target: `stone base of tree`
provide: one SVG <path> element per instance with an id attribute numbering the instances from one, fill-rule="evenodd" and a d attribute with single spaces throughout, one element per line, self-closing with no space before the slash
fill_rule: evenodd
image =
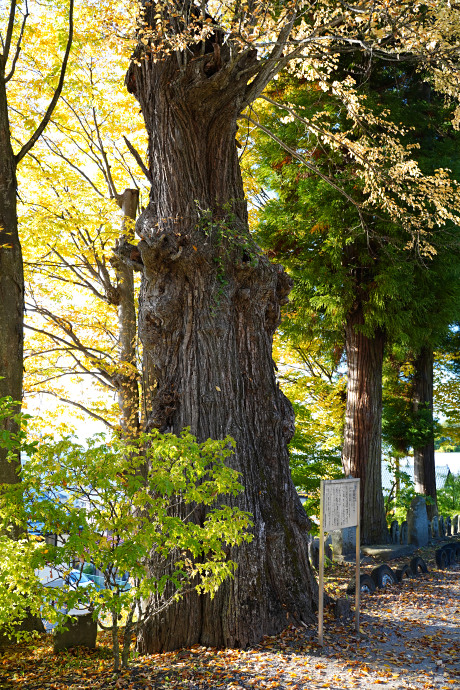
<path id="1" fill-rule="evenodd" d="M 93 649 L 96 645 L 97 629 L 97 621 L 94 621 L 91 614 L 83 614 L 77 616 L 67 624 L 68 630 L 54 633 L 53 647 L 54 653 L 73 647 L 82 646 Z"/>

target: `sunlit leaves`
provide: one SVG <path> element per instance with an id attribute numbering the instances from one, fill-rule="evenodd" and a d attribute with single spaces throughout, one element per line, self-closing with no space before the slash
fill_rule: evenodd
<path id="1" fill-rule="evenodd" d="M 117 423 L 118 410 L 107 394 L 113 387 L 113 377 L 118 374 L 117 339 L 116 277 L 111 262 L 113 248 L 120 233 L 121 215 L 114 197 L 128 187 L 143 184 L 133 174 L 135 163 L 124 142 L 125 135 L 141 153 L 145 146 L 143 122 L 123 84 L 131 45 L 119 35 L 127 28 L 132 5 L 109 7 L 108 3 L 99 3 L 95 13 L 92 3 L 78 3 L 73 50 L 63 94 L 48 128 L 31 155 L 24 159 L 18 172 L 20 195 L 19 215 L 26 274 L 27 341 L 25 390 L 32 395 L 41 392 L 60 400 L 74 399 L 69 383 L 85 397 L 85 404 L 91 413 L 111 424 Z M 60 54 L 57 37 L 65 32 L 65 12 L 53 12 L 51 4 L 35 9 L 31 21 L 31 31 L 26 34 L 15 77 L 9 84 L 12 127 L 15 141 L 23 141 L 42 113 L 45 101 L 52 91 L 54 75 L 58 73 Z M 93 376 L 93 386 L 84 385 Z"/>
<path id="2" fill-rule="evenodd" d="M 89 608 L 97 619 L 110 612 L 116 617 L 124 611 L 134 611 L 137 601 L 153 593 L 160 595 L 168 589 L 165 606 L 190 589 L 214 595 L 223 580 L 233 574 L 237 563 L 228 558 L 229 549 L 252 538 L 248 530 L 252 525 L 249 513 L 225 504 L 226 496 L 235 495 L 242 490 L 236 471 L 227 466 L 233 454 L 234 443 L 231 438 L 200 443 L 186 430 L 179 436 L 154 432 L 128 444 L 115 437 L 110 440 L 100 437 L 90 439 L 86 448 L 66 437 L 55 443 L 50 438 L 42 439 L 23 468 L 21 485 L 3 488 L 0 514 L 3 525 L 18 524 L 25 536 L 23 541 L 0 540 L 3 579 L 7 592 L 30 593 L 36 605 L 46 604 L 46 614 L 50 619 L 65 622 L 60 606 L 74 607 L 78 605 Z M 66 580 L 72 564 L 81 560 L 95 564 L 102 574 L 105 588 L 74 588 Z M 49 568 L 63 578 L 62 588 L 42 587 L 34 574 L 36 569 Z M 148 573 L 147 563 L 152 554 L 172 565 L 171 572 L 156 579 Z M 57 545 L 51 545 L 31 537 L 30 530 L 59 535 Z M 204 522 L 200 521 L 199 509 L 203 504 L 211 507 Z M 120 578 L 123 573 L 130 573 L 130 587 L 126 588 Z M 0 608 L 0 622 L 11 613 L 9 608 Z M 25 566 L 18 574 L 14 560 L 15 555 Z M 56 610 L 50 605 L 56 601 Z"/>

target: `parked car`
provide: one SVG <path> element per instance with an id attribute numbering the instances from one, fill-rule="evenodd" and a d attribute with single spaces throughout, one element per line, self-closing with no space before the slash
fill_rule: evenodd
<path id="1" fill-rule="evenodd" d="M 92 563 L 87 563 L 82 564 L 82 571 L 88 579 L 94 582 L 100 590 L 106 588 L 106 581 L 103 572 L 100 570 Z M 118 571 L 112 571 L 112 582 L 111 587 L 113 590 L 117 584 L 121 591 L 127 591 L 131 588 L 131 584 L 129 582 L 129 572 L 124 572 L 120 577 Z"/>
<path id="2" fill-rule="evenodd" d="M 84 573 L 79 570 L 73 569 L 65 579 L 66 584 L 69 584 L 72 588 L 77 587 L 81 587 L 86 588 L 92 586 L 99 590 L 103 588 L 99 583 L 91 579 Z"/>

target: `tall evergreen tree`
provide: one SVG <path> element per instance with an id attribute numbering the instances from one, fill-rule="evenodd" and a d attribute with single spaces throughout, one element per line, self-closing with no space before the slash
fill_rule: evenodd
<path id="1" fill-rule="evenodd" d="M 430 519 L 437 511 L 437 494 L 435 468 L 435 435 L 440 426 L 434 416 L 434 367 L 436 357 L 445 358 L 450 324 L 457 318 L 460 300 L 460 258 L 458 228 L 450 228 L 447 240 L 430 262 L 429 269 L 419 266 L 417 279 L 419 303 L 412 316 L 412 328 L 409 337 L 402 339 L 397 337 L 389 354 L 391 376 L 386 377 L 388 390 L 384 405 L 385 425 L 384 436 L 396 452 L 407 453 L 412 447 L 414 456 L 414 480 L 416 492 L 431 498 L 427 506 Z"/>
<path id="2" fill-rule="evenodd" d="M 387 537 L 381 482 L 382 368 L 385 342 L 394 338 L 413 339 L 422 319 L 428 320 L 432 304 L 431 293 L 423 292 L 421 276 L 436 273 L 434 262 L 422 253 L 433 255 L 446 246 L 448 233 L 439 231 L 431 233 L 430 244 L 422 247 L 428 236 L 419 238 L 422 244 L 414 243 L 407 230 L 374 205 L 367 205 L 369 188 L 362 180 L 363 161 L 347 146 L 332 146 L 321 134 L 320 127 L 326 120 L 339 139 L 344 133 L 358 144 L 369 135 L 357 120 L 351 121 L 343 102 L 318 84 L 287 79 L 275 85 L 273 94 L 290 108 L 287 117 L 278 120 L 279 109 L 257 113 L 267 130 L 274 130 L 278 140 L 267 134 L 256 135 L 262 153 L 258 174 L 274 197 L 267 204 L 262 215 L 260 238 L 270 256 L 286 265 L 294 277 L 294 295 L 300 318 L 310 318 L 313 309 L 320 333 L 343 333 L 347 359 L 348 383 L 342 459 L 345 472 L 362 478 L 362 533 L 364 542 L 384 542 Z M 407 66 L 373 68 L 370 73 L 365 71 L 366 65 L 348 62 L 346 70 L 362 80 L 368 104 L 375 114 L 375 131 L 370 134 L 389 147 L 392 124 L 385 120 L 385 108 L 390 109 L 392 119 L 407 126 L 423 109 L 434 108 L 423 99 L 425 87 L 413 69 Z M 425 171 L 429 171 L 446 136 L 447 111 L 438 103 L 436 107 L 437 138 L 431 136 L 433 151 L 424 145 L 418 157 Z M 420 131 L 397 135 L 407 144 L 417 145 Z M 317 118 L 318 109 L 322 111 L 322 121 Z"/>

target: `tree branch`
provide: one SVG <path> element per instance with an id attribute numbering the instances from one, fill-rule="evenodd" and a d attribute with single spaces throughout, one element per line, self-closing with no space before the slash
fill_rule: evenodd
<path id="1" fill-rule="evenodd" d="M 97 290 L 85 276 L 81 274 L 77 266 L 70 263 L 54 248 L 50 247 L 51 251 L 60 259 L 64 266 L 68 268 L 81 282 L 75 282 L 73 283 L 91 291 L 98 298 L 111 304 L 115 304 L 115 302 L 109 300 L 108 295 L 112 293 L 115 294 L 116 288 L 112 285 L 109 274 L 105 267 L 98 258 L 96 253 L 93 247 L 93 255 L 100 272 L 96 271 L 83 253 L 79 257 L 87 271 L 92 275 L 93 279 L 101 285 L 107 293 L 104 295 Z M 64 282 L 72 282 L 62 277 L 50 275 Z"/>
<path id="2" fill-rule="evenodd" d="M 125 135 L 124 137 L 123 137 L 128 149 L 136 161 L 149 182 L 151 185 L 152 179 L 150 172 L 142 160 L 141 156 L 128 139 Z"/>
<path id="3" fill-rule="evenodd" d="M 73 38 L 73 20 L 74 0 L 70 0 L 69 11 L 69 27 L 67 44 L 61 68 L 60 76 L 57 88 L 41 122 L 32 136 L 15 156 L 15 161 L 17 165 L 22 159 L 31 149 L 35 144 L 45 129 L 49 121 L 61 94 L 64 82 L 65 74 Z"/>
<path id="4" fill-rule="evenodd" d="M 29 15 L 28 6 L 28 2 L 26 0 L 25 5 L 25 15 L 24 13 L 19 37 L 16 45 L 16 49 L 15 53 L 10 71 L 4 80 L 4 84 L 8 83 L 13 76 L 15 71 L 16 64 L 21 50 L 21 45 L 26 23 L 27 19 Z M 6 67 L 6 57 L 4 63 Z"/>
<path id="5" fill-rule="evenodd" d="M 313 122 L 302 117 L 292 108 L 286 105 L 277 102 L 269 97 L 264 93 L 260 98 L 275 106 L 288 112 L 296 119 L 304 124 L 310 129 L 316 132 L 320 137 L 326 135 L 331 141 L 335 141 L 340 146 L 346 146 L 353 154 L 355 158 L 360 160 L 364 167 L 375 170 L 375 166 L 369 166 L 368 162 L 364 156 L 360 154 L 360 152 L 350 147 L 349 142 L 345 142 L 341 140 L 330 131 L 324 129 L 313 123 Z M 356 113 L 356 120 L 363 130 L 366 130 L 364 122 L 358 118 Z M 369 132 L 366 133 L 370 136 Z"/>
<path id="6" fill-rule="evenodd" d="M 63 398 L 56 394 L 50 391 L 42 390 L 41 391 L 37 391 L 38 393 L 51 395 L 56 398 L 60 401 L 66 404 L 72 405 L 80 409 L 93 418 L 103 423 L 111 429 L 115 429 L 114 425 L 113 425 L 101 416 L 93 412 L 87 408 L 83 405 L 74 401 Z"/>
<path id="7" fill-rule="evenodd" d="M 66 346 L 68 354 L 75 358 L 72 350 L 78 351 L 85 355 L 92 363 L 97 365 L 97 369 L 101 372 L 101 374 L 106 376 L 109 382 L 113 385 L 112 378 L 105 370 L 101 361 L 103 356 L 113 361 L 113 359 L 108 353 L 91 347 L 87 347 L 76 337 L 74 333 L 68 330 L 63 323 L 63 320 L 56 319 L 52 313 L 43 308 L 37 308 L 34 310 L 42 315 L 46 314 L 68 336 L 74 344 L 57 335 L 45 330 L 26 324 L 25 327 L 31 331 L 45 335 L 56 343 L 61 343 Z M 85 371 L 90 372 L 78 359 L 77 362 Z M 96 353 L 102 357 L 97 357 L 95 353 L 93 356 L 92 352 Z"/>
<path id="8" fill-rule="evenodd" d="M 260 129 L 281 146 L 287 152 L 326 182 L 349 201 L 357 209 L 363 229 L 366 227 L 361 207 L 358 203 L 329 177 L 320 171 L 317 167 L 313 165 L 303 156 L 286 144 L 278 137 L 263 125 L 257 122 L 245 114 L 241 114 L 240 117 L 244 118 Z"/>
<path id="9" fill-rule="evenodd" d="M 93 120 L 95 127 L 99 148 L 100 153 L 104 164 L 104 168 L 103 172 L 106 179 L 107 184 L 110 197 L 118 200 L 119 195 L 116 189 L 114 181 L 112 176 L 109 162 L 103 144 L 100 132 L 99 125 L 97 121 L 96 111 L 94 107 L 92 109 L 93 116 Z"/>
<path id="10" fill-rule="evenodd" d="M 9 17 L 3 52 L 3 57 L 4 65 L 6 65 L 8 58 L 11 45 L 12 38 L 14 26 L 14 21 L 16 10 L 17 3 L 16 0 L 11 0 L 10 12 Z"/>
<path id="11" fill-rule="evenodd" d="M 53 154 L 56 155 L 62 159 L 73 169 L 77 172 L 84 178 L 100 197 L 104 198 L 104 194 L 100 191 L 86 173 L 78 166 L 69 159 L 59 148 L 55 146 L 54 142 L 46 137 L 42 137 L 46 145 Z"/>
<path id="12" fill-rule="evenodd" d="M 256 99 L 279 70 L 279 61 L 282 56 L 284 48 L 291 32 L 297 15 L 296 11 L 291 13 L 291 17 L 281 30 L 275 45 L 272 50 L 268 59 L 258 72 L 254 79 L 247 87 L 244 99 L 245 107 L 251 103 Z"/>

